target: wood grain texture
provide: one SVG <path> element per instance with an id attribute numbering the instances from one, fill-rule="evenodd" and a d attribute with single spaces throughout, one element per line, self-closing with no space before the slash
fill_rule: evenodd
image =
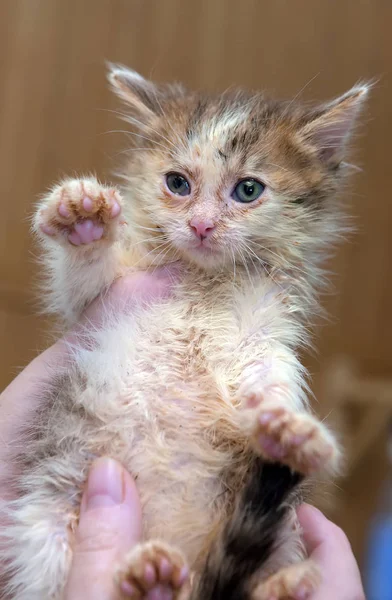
<path id="1" fill-rule="evenodd" d="M 319 329 L 319 357 L 308 361 L 314 375 L 321 373 L 328 358 L 340 353 L 351 355 L 366 372 L 391 373 L 392 303 L 392 214 L 390 194 L 392 187 L 391 149 L 392 129 L 392 46 L 391 41 L 392 3 L 388 0 L 273 0 L 55 0 L 0 0 L 0 189 L 1 193 L 0 246 L 0 330 L 2 337 L 0 387 L 4 386 L 39 347 L 39 333 L 44 327 L 32 311 L 31 292 L 37 273 L 29 232 L 29 220 L 37 195 L 64 174 L 95 172 L 107 179 L 116 164 L 116 156 L 127 143 L 122 133 L 111 133 L 123 128 L 112 112 L 119 106 L 106 90 L 104 60 L 122 62 L 159 81 L 180 80 L 191 86 L 218 90 L 234 85 L 266 89 L 280 96 L 325 99 L 343 92 L 360 79 L 379 78 L 370 101 L 357 158 L 364 171 L 357 175 L 349 198 L 359 231 L 333 262 L 335 293 L 325 300 L 333 318 Z M 360 548 L 363 535 L 355 533 L 356 549 Z M 328 398 L 319 411 L 328 413 Z M 355 492 L 361 494 L 357 482 Z"/>

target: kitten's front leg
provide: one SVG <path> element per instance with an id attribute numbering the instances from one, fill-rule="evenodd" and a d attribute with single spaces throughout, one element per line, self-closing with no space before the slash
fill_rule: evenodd
<path id="1" fill-rule="evenodd" d="M 336 441 L 325 425 L 307 411 L 306 386 L 303 369 L 292 351 L 286 347 L 271 348 L 268 355 L 247 365 L 238 393 L 242 408 L 241 413 L 242 427 L 251 439 L 256 452 L 267 460 L 286 464 L 296 471 L 308 475 L 322 471 L 335 474 L 339 465 L 340 452 Z"/>
<path id="2" fill-rule="evenodd" d="M 70 179 L 55 187 L 41 202 L 34 219 L 33 227 L 43 246 L 45 253 L 42 261 L 46 270 L 48 284 L 44 291 L 46 295 L 44 301 L 49 312 L 59 314 L 66 322 L 71 323 L 76 320 L 85 306 L 90 302 L 106 287 L 111 284 L 120 271 L 119 244 L 121 229 L 121 196 L 115 188 L 102 185 L 94 178 L 86 179 Z"/>

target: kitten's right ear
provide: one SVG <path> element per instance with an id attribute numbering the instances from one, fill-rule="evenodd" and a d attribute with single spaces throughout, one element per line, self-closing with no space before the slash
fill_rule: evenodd
<path id="1" fill-rule="evenodd" d="M 121 65 L 109 64 L 108 78 L 112 88 L 117 95 L 121 98 L 137 113 L 146 119 L 150 119 L 160 113 L 160 105 L 157 96 L 157 90 L 155 85 L 151 82 L 145 79 L 136 72 Z"/>
<path id="2" fill-rule="evenodd" d="M 344 158 L 346 144 L 349 139 L 355 124 L 357 118 L 362 108 L 371 86 L 371 83 L 356 86 L 347 92 L 346 94 L 310 113 L 306 124 L 302 129 L 302 135 L 318 149 L 321 159 L 325 162 L 337 164 Z"/>

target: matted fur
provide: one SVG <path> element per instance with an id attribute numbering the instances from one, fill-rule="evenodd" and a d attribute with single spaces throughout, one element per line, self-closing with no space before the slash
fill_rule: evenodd
<path id="1" fill-rule="evenodd" d="M 255 450 L 269 459 L 249 436 L 249 419 L 258 419 L 259 406 L 286 408 L 288 415 L 308 411 L 306 375 L 297 352 L 309 342 L 308 326 L 317 310 L 316 289 L 322 285 L 321 261 L 343 230 L 338 200 L 346 171 L 343 161 L 349 133 L 367 88 L 361 85 L 331 104 L 315 107 L 266 99 L 261 95 L 236 91 L 214 96 L 186 92 L 181 86 L 156 86 L 124 68 L 113 68 L 110 81 L 129 106 L 125 118 L 133 126 L 133 146 L 125 163 L 120 217 L 110 217 L 110 191 L 92 177 L 79 181 L 66 180 L 42 199 L 34 220 L 34 229 L 44 247 L 43 263 L 47 273 L 44 301 L 48 310 L 72 324 L 91 300 L 128 269 L 144 269 L 179 261 L 180 275 L 171 296 L 152 306 L 140 306 L 129 315 L 109 313 L 101 326 L 71 348 L 72 363 L 42 391 L 42 409 L 30 431 L 25 434 L 25 451 L 14 458 L 22 464 L 22 474 L 14 484 L 19 498 L 2 508 L 9 524 L 2 534 L 1 558 L 7 572 L 7 587 L 2 594 L 15 600 L 59 600 L 72 557 L 72 541 L 82 489 L 89 465 L 95 456 L 108 455 L 120 460 L 136 478 L 143 506 L 144 539 L 160 539 L 180 549 L 194 572 L 201 574 L 206 553 L 218 545 L 217 536 L 236 530 L 229 518 L 237 514 L 241 492 L 251 480 Z M 252 575 L 268 575 L 304 557 L 298 533 L 287 510 L 275 507 L 267 500 L 276 514 L 267 553 L 253 568 Z M 95 202 L 93 215 L 103 229 L 103 238 L 88 245 L 72 246 L 67 238 L 71 227 L 86 216 L 80 204 L 86 195 Z M 267 185 L 260 199 L 250 204 L 240 204 L 231 197 L 236 182 L 245 177 L 255 177 Z M 209 241 L 210 250 L 197 250 L 189 223 L 192 218 L 212 219 L 216 228 Z M 175 197 L 165 186 L 165 173 L 182 172 L 191 182 L 191 197 Z M 331 445 L 331 469 L 338 452 L 325 427 L 313 421 Z M 225 548 L 209 558 L 209 565 L 225 559 Z M 283 489 L 279 502 L 295 502 Z M 58 209 L 65 202 L 69 216 L 61 218 Z M 300 482 L 289 477 L 286 490 Z M 250 580 L 240 588 L 250 594 Z M 308 452 L 317 455 L 316 441 Z"/>

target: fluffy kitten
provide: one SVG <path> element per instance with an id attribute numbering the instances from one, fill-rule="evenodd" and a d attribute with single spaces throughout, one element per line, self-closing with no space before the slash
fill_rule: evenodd
<path id="1" fill-rule="evenodd" d="M 297 354 L 308 341 L 307 324 L 317 309 L 315 289 L 320 283 L 320 261 L 341 231 L 337 198 L 346 174 L 344 159 L 348 137 L 368 88 L 359 85 L 334 102 L 319 106 L 301 106 L 297 101 L 278 102 L 240 91 L 211 96 L 185 91 L 181 86 L 155 85 L 128 69 L 113 67 L 109 81 L 127 105 L 127 119 L 134 129 L 134 147 L 127 157 L 123 192 L 101 184 L 94 178 L 62 181 L 40 202 L 33 227 L 43 245 L 48 280 L 45 294 L 48 310 L 61 316 L 70 326 L 89 302 L 128 269 L 148 269 L 177 261 L 181 272 L 172 295 L 153 306 L 136 308 L 130 315 L 108 315 L 105 324 L 72 348 L 73 366 L 63 368 L 42 391 L 43 404 L 33 428 L 26 434 L 25 449 L 17 458 L 24 472 L 14 483 L 19 499 L 4 508 L 10 525 L 5 529 L 1 555 L 9 575 L 5 595 L 16 600 L 60 599 L 72 556 L 73 536 L 81 493 L 92 458 L 103 455 L 115 457 L 136 477 L 144 511 L 144 542 L 125 557 L 115 576 L 123 594 L 140 599 L 149 590 L 148 565 L 154 567 L 157 586 L 163 580 L 173 599 L 187 593 L 186 564 L 192 574 L 192 600 L 305 598 L 312 594 L 320 579 L 316 568 L 304 555 L 294 510 L 303 476 L 336 470 L 339 456 L 336 443 L 324 425 L 308 412 L 306 376 Z M 163 576 L 163 558 L 172 565 L 172 577 Z"/>

